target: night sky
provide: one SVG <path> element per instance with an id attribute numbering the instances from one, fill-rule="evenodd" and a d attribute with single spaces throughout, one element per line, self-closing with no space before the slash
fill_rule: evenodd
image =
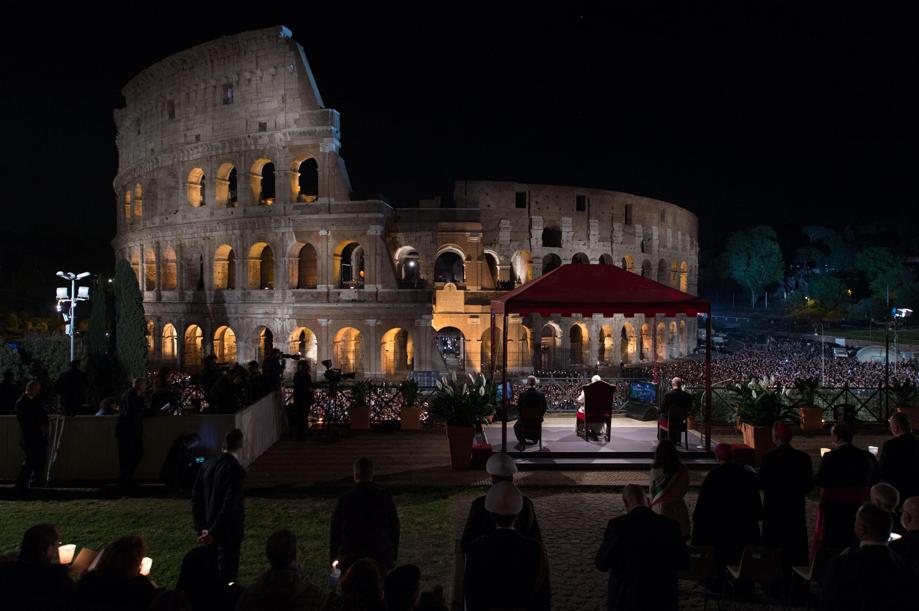
<path id="1" fill-rule="evenodd" d="M 691 2 L 681 10 L 664 9 L 664 3 L 637 0 L 604 12 L 574 3 L 557 3 L 567 8 L 535 10 L 533 3 L 497 11 L 496 6 L 447 10 L 432 2 L 419 11 L 337 3 L 296 3 L 308 7 L 271 11 L 252 3 L 201 8 L 191 4 L 144 3 L 144 13 L 80 3 L 80 13 L 58 8 L 7 10 L 2 21 L 3 120 L 6 142 L 4 221 L 42 240 L 77 229 L 79 247 L 57 246 L 75 264 L 97 265 L 114 233 L 113 178 L 116 168 L 112 109 L 121 104 L 120 87 L 143 68 L 171 54 L 225 34 L 279 24 L 288 25 L 304 48 L 327 106 L 342 112 L 343 153 L 357 195 L 383 195 L 398 206 L 450 191 L 453 179 L 503 179 L 607 188 L 660 198 L 686 207 L 700 215 L 703 247 L 719 248 L 727 230 L 761 222 L 787 228 L 806 223 L 843 224 L 867 220 L 916 219 L 919 202 L 919 94 L 918 4 L 869 2 L 862 8 L 804 8 L 805 2 Z"/>

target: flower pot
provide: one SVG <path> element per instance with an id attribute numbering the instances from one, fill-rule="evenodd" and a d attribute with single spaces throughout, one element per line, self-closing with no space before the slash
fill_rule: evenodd
<path id="1" fill-rule="evenodd" d="M 465 470 L 469 468 L 472 450 L 472 443 L 475 431 L 474 427 L 470 426 L 446 426 L 446 432 L 449 445 L 451 461 L 451 466 L 453 470 Z"/>
<path id="2" fill-rule="evenodd" d="M 919 430 L 919 408 L 915 407 L 897 407 L 896 409 L 898 412 L 907 414 L 911 423 L 911 427 L 914 432 Z"/>
<path id="3" fill-rule="evenodd" d="M 420 430 L 421 426 L 420 420 L 421 410 L 419 406 L 403 406 L 400 413 L 400 426 L 401 430 Z"/>
<path id="4" fill-rule="evenodd" d="M 799 406 L 800 425 L 801 431 L 818 431 L 823 429 L 823 413 L 822 408 L 813 406 Z"/>
<path id="5" fill-rule="evenodd" d="M 742 428 L 744 443 L 754 449 L 754 459 L 756 465 L 760 465 L 763 455 L 775 448 L 772 438 L 772 432 L 771 427 L 765 426 L 754 426 L 747 423 L 742 423 Z"/>
<path id="6" fill-rule="evenodd" d="M 360 406 L 352 405 L 350 409 L 350 430 L 370 430 L 370 410 L 369 406 Z"/>

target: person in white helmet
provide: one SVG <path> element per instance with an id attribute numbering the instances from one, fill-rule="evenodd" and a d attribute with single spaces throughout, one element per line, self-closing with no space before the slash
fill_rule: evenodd
<path id="1" fill-rule="evenodd" d="M 578 430 L 582 430 L 583 423 L 580 419 L 584 417 L 585 409 L 585 394 L 583 388 L 576 400 L 579 406 L 578 411 L 579 416 L 579 421 L 577 422 Z M 595 440 L 600 438 L 598 437 L 605 434 L 605 424 L 592 423 L 588 432 L 589 437 Z M 601 376 L 594 374 L 591 379 L 591 384 L 602 380 Z"/>
<path id="2" fill-rule="evenodd" d="M 495 523 L 485 506 L 486 496 L 482 495 L 473 501 L 470 510 L 461 538 L 461 550 L 466 553 L 472 541 L 495 530 Z M 514 482 L 514 474 L 518 471 L 515 462 L 508 454 L 501 452 L 492 454 L 486 464 L 486 470 L 491 477 L 493 486 L 500 482 Z M 528 538 L 541 541 L 541 533 L 532 501 L 527 496 L 523 496 L 522 506 L 514 527 L 519 533 Z"/>

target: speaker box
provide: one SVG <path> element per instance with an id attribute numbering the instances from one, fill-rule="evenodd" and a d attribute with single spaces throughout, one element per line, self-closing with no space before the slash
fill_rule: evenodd
<path id="1" fill-rule="evenodd" d="M 652 421 L 657 419 L 659 415 L 659 411 L 658 408 L 652 405 L 642 403 L 628 402 L 625 407 L 625 415 L 630 418 L 636 419 L 642 421 Z"/>

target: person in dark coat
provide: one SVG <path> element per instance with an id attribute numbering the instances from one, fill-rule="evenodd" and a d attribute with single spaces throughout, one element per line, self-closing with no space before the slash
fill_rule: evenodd
<path id="1" fill-rule="evenodd" d="M 915 561 L 919 563 L 919 496 L 915 496 L 905 500 L 902 506 L 901 523 L 904 532 L 901 539 L 891 542 L 890 548 L 899 554 Z"/>
<path id="2" fill-rule="evenodd" d="M 266 553 L 270 567 L 268 571 L 262 574 L 256 582 L 242 593 L 236 611 L 308 611 L 317 610 L 321 607 L 322 596 L 318 588 L 309 582 L 304 575 L 300 566 L 300 557 L 295 535 L 290 530 L 279 530 L 270 536 L 266 545 Z"/>
<path id="3" fill-rule="evenodd" d="M 52 524 L 40 524 L 30 527 L 24 534 L 17 557 L 12 560 L 0 562 L 0 600 L 5 608 L 29 611 L 67 609 L 75 591 L 75 586 L 68 573 L 68 567 L 56 563 L 57 551 L 60 541 L 60 531 Z"/>
<path id="4" fill-rule="evenodd" d="M 116 424 L 116 436 L 118 443 L 120 482 L 121 488 L 128 488 L 133 481 L 133 475 L 143 456 L 143 421 L 146 411 L 144 396 L 146 385 L 144 378 L 136 378 L 131 389 L 127 390 L 121 398 L 118 417 Z"/>
<path id="5" fill-rule="evenodd" d="M 193 486 L 198 468 L 196 449 L 199 445 L 201 440 L 197 433 L 179 435 L 174 441 L 160 470 L 160 481 L 171 491 L 188 490 Z"/>
<path id="6" fill-rule="evenodd" d="M 339 497 L 331 519 L 329 547 L 329 564 L 337 560 L 343 575 L 355 561 L 365 557 L 374 559 L 386 573 L 393 568 L 398 557 L 400 534 L 400 521 L 391 493 L 373 483 L 373 465 L 370 459 L 363 457 L 354 462 L 354 487 Z"/>
<path id="7" fill-rule="evenodd" d="M 869 489 L 877 480 L 877 462 L 873 455 L 867 451 L 857 448 L 852 444 L 854 433 L 849 425 L 841 423 L 833 427 L 832 436 L 837 448 L 824 455 L 815 478 L 815 483 L 822 488 L 820 503 L 818 507 L 814 549 L 840 549 L 857 544 L 852 528 L 856 513 L 861 504 L 868 499 Z"/>
<path id="8" fill-rule="evenodd" d="M 239 408 L 239 390 L 242 379 L 240 371 L 235 368 L 229 370 L 217 379 L 210 391 L 210 412 L 217 414 L 231 414 L 236 412 Z"/>
<path id="9" fill-rule="evenodd" d="M 738 565 L 744 549 L 748 546 L 757 546 L 761 544 L 759 522 L 762 517 L 762 507 L 755 475 L 733 461 L 733 448 L 727 444 L 718 444 L 713 451 L 721 464 L 710 471 L 706 476 L 699 492 L 693 515 L 692 546 L 711 546 L 715 548 L 719 575 L 724 575 L 726 565 Z"/>
<path id="10" fill-rule="evenodd" d="M 473 501 L 463 531 L 461 539 L 461 548 L 464 555 L 468 550 L 470 544 L 479 537 L 492 533 L 496 529 L 493 517 L 485 508 L 486 495 L 482 495 Z M 514 523 L 515 530 L 525 537 L 542 542 L 541 533 L 532 501 L 529 497 L 523 496 L 522 508 Z M 491 475 L 492 485 L 505 481 L 513 482 L 517 469 L 515 461 L 505 453 L 498 452 L 491 455 L 486 464 L 486 471 Z"/>
<path id="11" fill-rule="evenodd" d="M 34 379 L 27 384 L 25 392 L 16 403 L 15 410 L 20 430 L 20 445 L 25 455 L 17 480 L 16 486 L 18 490 L 24 491 L 29 488 L 33 480 L 41 481 L 48 456 L 48 440 L 49 420 L 47 412 L 39 402 L 38 397 L 41 391 L 41 384 Z"/>
<path id="12" fill-rule="evenodd" d="M 792 430 L 788 423 L 778 422 L 773 425 L 773 438 L 776 448 L 764 455 L 759 473 L 760 488 L 764 491 L 763 510 L 763 542 L 765 546 L 782 550 L 786 573 L 790 575 L 791 566 L 805 566 L 809 564 L 808 529 L 806 516 L 805 497 L 813 489 L 813 475 L 811 459 L 807 454 L 791 446 Z"/>
<path id="13" fill-rule="evenodd" d="M 293 379 L 293 403 L 288 412 L 291 438 L 300 439 L 304 438 L 308 414 L 313 401 L 312 381 L 309 371 L 309 362 L 301 359 L 297 364 L 297 370 Z"/>
<path id="14" fill-rule="evenodd" d="M 467 611 L 484 611 L 494 609 L 509 609 L 533 611 L 551 609 L 551 593 L 548 562 L 543 546 L 540 542 L 524 537 L 512 527 L 523 506 L 523 497 L 518 488 L 507 481 L 494 484 L 487 493 L 485 507 L 492 514 L 496 524 L 495 531 L 477 539 L 471 544 L 467 553 L 464 586 Z"/>
<path id="15" fill-rule="evenodd" d="M 176 586 L 176 590 L 184 593 L 194 611 L 206 611 L 236 608 L 236 596 L 239 589 L 228 585 L 220 573 L 217 552 L 214 545 L 200 545 L 193 548 L 183 557 L 179 576 Z"/>
<path id="16" fill-rule="evenodd" d="M 283 375 L 284 366 L 281 355 L 281 351 L 277 348 L 273 348 L 263 362 L 262 367 L 266 391 L 273 392 L 279 389 L 281 385 L 281 379 Z"/>
<path id="17" fill-rule="evenodd" d="M 880 480 L 893 486 L 899 491 L 901 501 L 914 496 L 919 496 L 919 439 L 912 431 L 909 415 L 901 412 L 895 412 L 889 419 L 890 430 L 893 437 L 885 442 L 881 448 L 879 460 L 879 474 Z"/>
<path id="18" fill-rule="evenodd" d="M 75 608 L 80 609 L 129 611 L 146 609 L 159 592 L 157 588 L 148 577 L 140 574 L 141 561 L 147 554 L 147 545 L 143 537 L 136 535 L 119 538 L 104 549 L 95 568 L 84 575 L 77 586 L 76 601 Z"/>
<path id="19" fill-rule="evenodd" d="M 73 360 L 70 365 L 70 369 L 60 375 L 55 385 L 55 392 L 59 395 L 64 414 L 67 416 L 74 416 L 79 414 L 85 401 L 86 389 L 86 376 L 79 368 L 79 360 Z"/>
<path id="20" fill-rule="evenodd" d="M 675 444 L 680 445 L 680 438 L 686 425 L 685 418 L 692 412 L 692 395 L 682 390 L 683 380 L 675 376 L 671 381 L 671 389 L 662 397 L 659 419 L 665 423 L 668 429 L 666 433 L 661 428 L 661 435 L 665 436 Z M 684 414 L 679 418 L 670 423 L 670 413 L 672 408 L 676 408 L 675 413 Z"/>
<path id="21" fill-rule="evenodd" d="M 220 572 L 226 584 L 237 580 L 241 545 L 243 537 L 245 514 L 243 487 L 246 472 L 241 462 L 243 434 L 238 428 L 227 433 L 225 452 L 205 464 L 199 471 L 192 490 L 192 507 L 198 542 L 216 547 Z"/>
<path id="22" fill-rule="evenodd" d="M 267 393 L 265 386 L 264 377 L 260 369 L 258 361 L 252 360 L 247 365 L 247 390 L 248 400 L 250 404 L 255 402 Z"/>
<path id="23" fill-rule="evenodd" d="M 609 571 L 607 602 L 608 609 L 652 610 L 675 611 L 678 607 L 678 570 L 689 568 L 689 555 L 678 523 L 672 519 L 658 515 L 649 507 L 649 503 L 642 489 L 635 485 L 627 485 L 622 492 L 627 514 L 608 521 L 602 543 L 596 555 L 595 566 L 599 571 Z"/>
<path id="24" fill-rule="evenodd" d="M 527 381 L 527 388 L 519 396 L 517 402 L 518 414 L 522 413 L 523 408 L 530 408 L 538 410 L 543 416 L 547 409 L 547 405 L 544 394 L 536 389 L 536 378 L 533 376 L 528 376 Z M 518 441 L 517 449 L 522 451 L 524 442 L 523 433 L 523 424 L 519 417 L 513 427 L 514 433 Z M 531 440 L 535 443 L 538 440 Z"/>
<path id="25" fill-rule="evenodd" d="M 892 525 L 891 514 L 873 505 L 866 503 L 857 512 L 853 531 L 860 542 L 857 547 L 849 548 L 830 562 L 824 582 L 820 608 L 826 611 L 915 609 L 919 599 L 919 564 L 896 553 L 887 546 Z"/>
<path id="26" fill-rule="evenodd" d="M 15 415 L 15 404 L 21 394 L 15 382 L 13 372 L 8 370 L 3 373 L 3 379 L 0 383 L 0 415 Z"/>

